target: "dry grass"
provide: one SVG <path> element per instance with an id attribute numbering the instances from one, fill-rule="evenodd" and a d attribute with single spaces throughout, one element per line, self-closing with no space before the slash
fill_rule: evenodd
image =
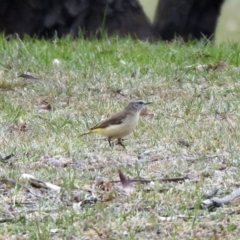
<path id="1" fill-rule="evenodd" d="M 0 192 L 1 196 L 1 222 L 0 238 L 6 239 L 199 239 L 238 239 L 240 233 L 237 203 L 210 212 L 200 208 L 206 189 L 219 188 L 219 196 L 223 196 L 239 186 L 239 59 L 240 49 L 238 44 L 224 44 L 217 46 L 199 44 L 195 45 L 184 45 L 178 42 L 171 44 L 162 43 L 154 44 L 124 40 L 89 41 L 66 39 L 49 42 L 30 40 L 21 41 L 17 39 L 6 42 L 1 38 L 0 110 L 0 142 L 2 159 L 0 164 L 1 178 Z M 141 120 L 136 131 L 125 140 L 126 150 L 118 146 L 111 150 L 107 142 L 97 135 L 79 137 L 86 129 L 126 104 L 131 98 L 140 98 L 155 102 L 143 112 Z M 62 187 L 61 193 L 32 186 L 19 178 L 24 173 L 32 174 L 37 178 Z M 131 178 L 143 178 L 153 180 L 148 184 L 133 184 L 128 191 L 112 180 L 119 180 L 118 169 Z M 188 175 L 189 180 L 181 182 L 163 182 L 154 180 L 162 178 L 170 178 Z M 26 72 L 40 79 L 29 79 L 16 77 Z M 2 158 L 14 152 L 14 156 L 7 160 Z"/>

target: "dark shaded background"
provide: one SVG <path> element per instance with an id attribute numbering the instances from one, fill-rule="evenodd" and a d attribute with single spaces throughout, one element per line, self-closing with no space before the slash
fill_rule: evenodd
<path id="1" fill-rule="evenodd" d="M 154 22 L 152 25 L 146 16 L 141 6 L 137 0 L 36 0 L 2 0 L 0 11 L 0 31 L 7 35 L 17 33 L 21 38 L 24 34 L 41 37 L 50 38 L 56 35 L 60 37 L 69 34 L 75 36 L 79 36 L 79 29 L 82 37 L 101 37 L 106 31 L 109 36 L 117 34 L 121 37 L 130 36 L 143 40 L 156 40 L 160 39 L 167 40 L 171 40 L 176 37 L 180 37 L 186 41 L 190 39 L 199 39 L 203 38 L 212 39 L 215 31 L 222 4 L 224 0 L 161 0 L 158 5 Z"/>

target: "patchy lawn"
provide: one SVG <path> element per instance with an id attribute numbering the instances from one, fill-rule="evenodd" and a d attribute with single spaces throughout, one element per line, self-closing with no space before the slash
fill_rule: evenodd
<path id="1" fill-rule="evenodd" d="M 223 197 L 239 187 L 240 129 L 239 125 L 240 73 L 239 63 L 240 53 L 240 44 L 223 43 L 217 46 L 201 44 L 163 43 L 150 44 L 145 42 L 115 39 L 99 41 L 88 41 L 70 38 L 50 41 L 13 39 L 8 41 L 0 38 L 0 152 L 1 156 L 0 163 L 0 239 L 202 239 L 239 239 L 240 231 L 238 201 L 222 207 L 209 210 L 200 208 L 202 201 L 206 199 L 207 192 L 218 189 L 216 196 Z M 98 135 L 78 136 L 100 120 L 123 107 L 132 98 L 138 98 L 154 102 L 142 112 L 141 119 L 134 133 L 125 138 L 126 151 L 120 145 L 110 149 L 107 141 Z M 54 184 L 60 188 L 49 189 L 43 182 Z M 29 174 L 44 182 L 28 180 Z M 119 170 L 123 179 L 120 181 Z"/>

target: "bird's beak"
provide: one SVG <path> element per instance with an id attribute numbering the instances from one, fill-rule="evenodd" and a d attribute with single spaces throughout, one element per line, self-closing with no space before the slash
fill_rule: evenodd
<path id="1" fill-rule="evenodd" d="M 145 105 L 152 104 L 152 102 L 146 102 Z"/>

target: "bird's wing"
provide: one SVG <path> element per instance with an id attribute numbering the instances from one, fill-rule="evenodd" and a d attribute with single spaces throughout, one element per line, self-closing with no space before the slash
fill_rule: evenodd
<path id="1" fill-rule="evenodd" d="M 124 111 L 120 111 L 122 112 L 119 112 L 100 122 L 89 130 L 93 130 L 99 128 L 104 128 L 111 125 L 118 125 L 122 123 L 126 118 L 127 116 L 125 112 Z"/>

